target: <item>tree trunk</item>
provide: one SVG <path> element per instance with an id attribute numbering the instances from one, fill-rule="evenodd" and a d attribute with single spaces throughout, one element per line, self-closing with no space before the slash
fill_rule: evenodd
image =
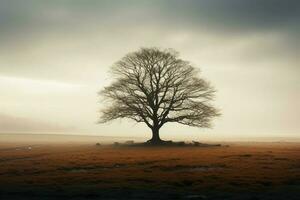
<path id="1" fill-rule="evenodd" d="M 148 141 L 149 143 L 154 144 L 159 144 L 163 142 L 160 138 L 159 133 L 159 128 L 155 127 L 153 127 L 152 130 L 152 138 L 149 140 Z"/>

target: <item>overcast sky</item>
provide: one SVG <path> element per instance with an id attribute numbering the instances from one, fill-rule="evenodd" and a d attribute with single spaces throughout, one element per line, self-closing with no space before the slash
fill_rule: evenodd
<path id="1" fill-rule="evenodd" d="M 246 137 L 298 137 L 300 133 L 300 19 L 300 0 L 205 0 L 129 0 L 119 1 L 53 0 L 49 1 L 37 0 L 0 0 L 0 132 L 55 133 L 91 134 L 119 136 L 133 136 L 150 137 L 151 132 L 146 126 L 127 121 L 118 121 L 105 125 L 96 124 L 99 109 L 102 105 L 96 93 L 111 81 L 108 71 L 110 66 L 127 53 L 145 47 L 175 48 L 180 54 L 181 58 L 188 60 L 201 70 L 201 76 L 210 81 L 218 91 L 216 97 L 215 105 L 221 109 L 223 115 L 214 121 L 214 128 L 210 130 L 195 128 L 174 124 L 168 125 L 161 130 L 162 138 L 199 139 L 216 139 Z"/>

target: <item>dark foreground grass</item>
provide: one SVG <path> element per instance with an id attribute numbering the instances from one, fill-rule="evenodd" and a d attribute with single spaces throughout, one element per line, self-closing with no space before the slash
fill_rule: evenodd
<path id="1" fill-rule="evenodd" d="M 61 145 L 38 145 L 27 148 L 23 146 L 21 150 L 14 146 L 0 149 L 0 199 L 115 199 L 250 199 L 299 199 L 300 191 L 300 146 L 296 144 L 288 144 L 240 145 L 234 144 L 229 147 L 225 146 L 209 147 L 152 147 L 119 147 L 115 148 L 90 145 L 65 146 Z"/>

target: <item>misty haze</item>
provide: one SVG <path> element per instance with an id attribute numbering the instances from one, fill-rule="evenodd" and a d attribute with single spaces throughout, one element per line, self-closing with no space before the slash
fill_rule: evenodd
<path id="1" fill-rule="evenodd" d="M 41 1 L 0 0 L 0 191 L 0 199 L 203 199 L 292 199 L 298 199 L 300 195 L 300 120 L 299 116 L 300 110 L 300 56 L 300 3 L 296 0 L 185 0 L 125 0 L 121 1 L 99 0 L 63 0 Z"/>

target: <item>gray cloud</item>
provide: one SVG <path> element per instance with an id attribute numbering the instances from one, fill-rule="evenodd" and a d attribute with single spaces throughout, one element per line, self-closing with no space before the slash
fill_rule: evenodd
<path id="1" fill-rule="evenodd" d="M 34 70 L 38 76 L 47 76 L 51 79 L 55 78 L 57 74 L 49 73 L 48 68 L 64 72 L 69 71 L 72 77 L 71 63 L 57 63 L 66 57 L 77 62 L 78 53 L 82 58 L 82 62 L 87 63 L 93 53 L 99 51 L 99 60 L 106 60 L 108 65 L 110 59 L 107 53 L 113 50 L 115 55 L 122 55 L 125 51 L 116 53 L 116 49 L 127 46 L 128 50 L 144 45 L 153 44 L 159 46 L 172 46 L 171 38 L 185 34 L 201 46 L 217 41 L 219 46 L 234 45 L 240 41 L 256 35 L 266 40 L 258 39 L 261 43 L 251 47 L 246 47 L 238 52 L 240 58 L 251 59 L 256 59 L 263 56 L 264 59 L 269 59 L 275 56 L 282 60 L 288 59 L 298 63 L 298 59 L 296 53 L 299 49 L 299 39 L 300 2 L 295 0 L 282 1 L 278 0 L 255 0 L 251 1 L 231 0 L 222 1 L 214 0 L 207 1 L 197 0 L 179 1 L 181 0 L 161 1 L 132 0 L 115 2 L 111 1 L 85 1 L 81 0 L 47 1 L 35 1 L 5 0 L 0 2 L 0 40 L 1 44 L 0 51 L 0 73 L 30 76 Z M 267 39 L 275 36 L 276 40 L 271 42 Z M 208 37 L 210 42 L 203 42 Z M 91 68 L 87 64 L 84 69 Z M 52 54 L 53 58 L 48 57 Z"/>
<path id="2" fill-rule="evenodd" d="M 112 26 L 116 26 L 121 29 L 132 28 L 126 26 L 131 25 L 139 26 L 143 25 L 157 25 L 161 24 L 168 25 L 167 29 L 175 25 L 176 28 L 181 27 L 196 29 L 202 26 L 205 28 L 215 28 L 222 32 L 242 32 L 247 30 L 286 29 L 290 31 L 299 31 L 298 21 L 300 17 L 300 2 L 296 0 L 288 0 L 284 1 L 278 0 L 227 0 L 223 1 L 215 0 L 194 0 L 182 1 L 178 0 L 162 1 L 156 0 L 152 1 L 140 0 L 136 0 L 120 1 L 117 3 L 113 1 L 69 1 L 23 1 L 13 0 L 13 1 L 1 1 L 1 19 L 0 24 L 4 31 L 8 32 L 13 29 L 19 29 L 31 32 L 48 27 L 48 30 L 65 27 L 65 29 L 79 29 L 83 26 L 90 24 L 106 27 Z"/>

